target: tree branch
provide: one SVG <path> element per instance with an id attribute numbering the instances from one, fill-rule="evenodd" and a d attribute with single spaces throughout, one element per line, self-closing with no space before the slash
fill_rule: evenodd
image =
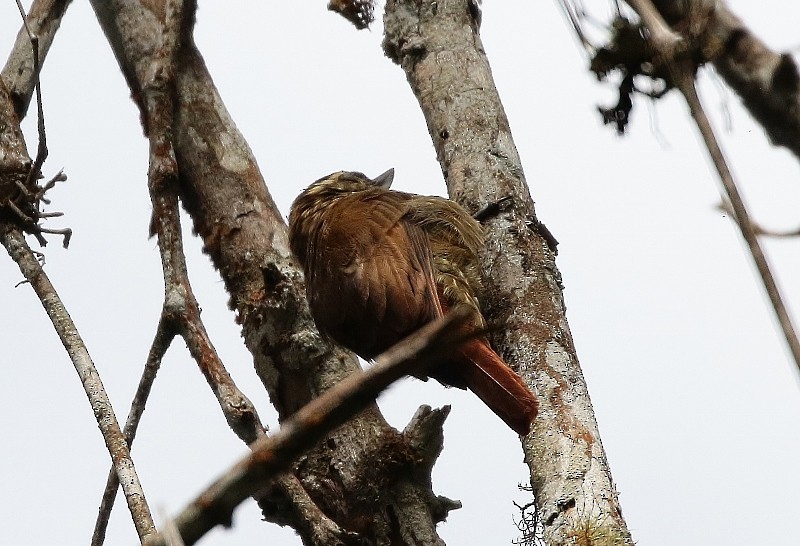
<path id="1" fill-rule="evenodd" d="M 484 226 L 486 244 L 483 259 L 484 298 L 485 314 L 490 322 L 504 325 L 493 337 L 501 355 L 535 391 L 542 406 L 532 429 L 523 444 L 547 544 L 571 544 L 568 534 L 578 521 L 594 518 L 602 521 L 621 545 L 633 543 L 625 525 L 565 315 L 560 279 L 553 253 L 541 233 L 522 168 L 478 32 L 479 23 L 470 0 L 453 0 L 425 3 L 408 0 L 393 0 L 386 3 L 384 50 L 389 58 L 401 66 L 423 111 L 451 197 L 473 211 L 504 197 L 513 197 L 513 203 Z"/>
<path id="2" fill-rule="evenodd" d="M 129 450 L 132 450 L 133 445 L 141 418 L 143 414 L 156 376 L 164 356 L 176 334 L 173 323 L 165 319 L 162 313 L 162 318 L 159 322 L 142 374 L 127 417 L 123 432 Z M 120 482 L 113 465 L 108 473 L 106 485 L 103 493 L 90 544 L 92 546 L 101 546 L 104 542 L 107 528 Z"/>
<path id="3" fill-rule="evenodd" d="M 11 207 L 17 199 L 21 199 L 38 212 L 38 204 L 47 190 L 62 177 L 58 176 L 43 187 L 39 187 L 31 173 L 39 169 L 32 166 L 19 125 L 20 117 L 15 110 L 11 96 L 0 78 L 0 207 L 3 217 L 0 223 L 0 237 L 8 253 L 18 265 L 28 283 L 33 287 L 71 359 L 81 380 L 108 449 L 116 472 L 123 478 L 125 496 L 140 539 L 156 531 L 126 443 L 96 369 L 78 332 L 37 258 L 28 246 L 20 229 L 31 229 L 22 218 L 9 217 L 4 207 Z M 38 79 L 34 75 L 31 86 L 35 87 Z M 42 231 L 53 231 L 41 229 L 35 233 L 40 236 Z M 30 52 L 31 42 L 26 44 Z M 26 29 L 25 38 L 30 39 Z"/>
<path id="4" fill-rule="evenodd" d="M 14 46 L 0 75 L 5 83 L 12 97 L 16 113 L 20 119 L 24 118 L 26 112 L 33 94 L 38 75 L 35 72 L 30 40 L 24 25 L 17 36 Z M 65 11 L 72 0 L 35 0 L 32 4 L 27 15 L 27 25 L 30 30 L 38 39 L 40 68 L 48 52 Z"/>
<path id="5" fill-rule="evenodd" d="M 254 359 L 256 369 L 282 419 L 360 367 L 355 357 L 321 339 L 309 315 L 301 274 L 290 259 L 285 222 L 265 188 L 263 179 L 250 149 L 227 112 L 200 55 L 193 44 L 184 44 L 176 68 L 176 108 L 173 141 L 180 174 L 180 199 L 193 219 L 195 231 L 203 238 L 205 251 L 219 270 L 243 330 L 243 338 Z M 394 532 L 410 533 L 417 544 L 440 544 L 427 501 L 430 495 L 417 476 L 387 475 L 380 502 L 375 502 L 375 485 L 359 477 L 375 468 L 370 463 L 387 443 L 398 440 L 398 433 L 384 422 L 376 407 L 371 407 L 332 433 L 330 440 L 305 456 L 296 471 L 304 489 L 319 509 L 341 528 L 373 536 L 377 541 L 388 540 Z M 144 112 L 142 88 L 153 54 L 160 46 L 162 12 L 158 2 L 119 0 L 92 0 L 92 5 L 112 47 L 140 111 Z M 292 525 L 308 543 L 316 544 L 302 518 L 315 515 L 302 505 L 280 514 L 265 512 L 265 518 Z"/>
<path id="6" fill-rule="evenodd" d="M 193 544 L 216 525 L 231 526 L 233 511 L 243 500 L 259 491 L 279 472 L 287 469 L 297 457 L 322 439 L 334 428 L 340 426 L 371 404 L 384 389 L 402 377 L 420 372 L 436 358 L 466 340 L 458 336 L 458 327 L 470 319 L 469 311 L 461 309 L 425 326 L 378 357 L 374 365 L 365 371 L 353 374 L 296 412 L 275 435 L 261 439 L 253 447 L 253 452 L 240 461 L 200 495 L 175 518 L 175 524 L 186 546 Z M 165 538 L 156 535 L 145 541 L 146 546 L 166 546 Z"/>
<path id="7" fill-rule="evenodd" d="M 77 330 L 59 297 L 44 271 L 18 229 L 3 222 L 0 226 L 0 237 L 4 246 L 38 296 L 70 357 L 81 380 L 118 475 L 123 485 L 123 490 L 140 540 L 155 532 L 155 527 L 127 445 L 97 371 Z"/>
<path id="8" fill-rule="evenodd" d="M 702 31 L 693 33 L 705 38 L 702 50 L 721 76 L 742 100 L 745 107 L 764 128 L 773 144 L 786 147 L 800 159 L 800 78 L 797 65 L 789 53 L 778 53 L 772 50 L 733 13 L 724 1 L 696 0 L 677 2 L 670 0 L 657 0 L 653 3 L 667 23 L 674 26 L 678 22 L 682 28 L 702 27 Z"/>
<path id="9" fill-rule="evenodd" d="M 684 96 L 717 171 L 725 193 L 735 214 L 736 222 L 748 247 L 798 370 L 800 372 L 800 343 L 787 308 L 784 302 L 747 210 L 709 120 L 702 106 L 694 84 L 694 74 L 696 68 L 690 59 L 675 57 L 674 48 L 666 48 L 664 45 L 668 39 L 664 35 L 665 22 L 649 0 L 630 0 L 630 5 L 640 14 L 650 33 L 652 46 L 671 70 L 671 78 L 674 84 Z"/>
<path id="10" fill-rule="evenodd" d="M 168 6 L 164 42 L 153 61 L 149 80 L 143 85 L 143 101 L 146 108 L 145 126 L 148 130 L 150 145 L 149 189 L 153 206 L 151 229 L 157 236 L 165 285 L 165 297 L 158 329 L 125 427 L 126 439 L 131 446 L 154 379 L 162 358 L 175 334 L 181 335 L 216 397 L 229 425 L 247 445 L 264 436 L 266 430 L 250 400 L 240 391 L 227 371 L 213 346 L 200 316 L 200 310 L 187 275 L 178 208 L 178 171 L 171 135 L 173 123 L 174 59 L 182 37 L 187 38 L 191 29 L 183 28 L 187 21 L 194 21 L 194 12 L 184 13 L 181 6 Z M 325 538 L 342 531 L 317 509 L 293 475 L 282 475 L 276 481 L 286 496 L 303 509 L 309 521 L 317 522 L 314 530 Z M 119 481 L 112 471 L 108 477 L 92 541 L 93 546 L 102 544 Z"/>

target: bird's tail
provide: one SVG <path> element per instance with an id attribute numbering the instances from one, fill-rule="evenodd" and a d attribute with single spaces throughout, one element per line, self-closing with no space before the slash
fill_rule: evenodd
<path id="1" fill-rule="evenodd" d="M 485 339 L 473 339 L 462 346 L 459 350 L 461 375 L 467 388 L 473 392 L 499 417 L 513 430 L 521 435 L 527 435 L 530 430 L 531 423 L 538 413 L 538 400 L 521 379 L 491 348 Z"/>

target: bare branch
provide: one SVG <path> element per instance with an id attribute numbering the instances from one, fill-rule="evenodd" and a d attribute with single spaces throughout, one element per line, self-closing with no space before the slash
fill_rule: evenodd
<path id="1" fill-rule="evenodd" d="M 779 53 L 772 50 L 758 37 L 731 11 L 723 0 L 690 0 L 679 2 L 672 0 L 654 0 L 650 1 L 630 0 L 629 3 L 639 15 L 645 27 L 630 25 L 626 19 L 617 19 L 617 23 L 630 28 L 634 33 L 621 34 L 615 27 L 616 35 L 608 46 L 601 48 L 593 59 L 592 69 L 601 76 L 608 71 L 609 64 L 615 64 L 629 74 L 645 74 L 651 77 L 663 77 L 659 70 L 665 66 L 653 66 L 652 50 L 658 52 L 661 58 L 675 60 L 677 52 L 669 52 L 674 47 L 681 47 L 685 58 L 691 58 L 697 66 L 708 62 L 714 66 L 721 77 L 739 96 L 750 113 L 764 128 L 773 144 L 786 147 L 800 159 L 800 71 L 790 53 Z M 647 52 L 638 50 L 636 39 L 643 44 L 653 49 Z"/>
<path id="2" fill-rule="evenodd" d="M 470 319 L 467 310 L 456 310 L 445 317 L 429 324 L 377 357 L 375 365 L 365 371 L 353 374 L 296 412 L 274 436 L 258 440 L 251 454 L 240 461 L 200 495 L 174 519 L 176 525 L 185 544 L 192 545 L 216 525 L 231 526 L 233 511 L 243 500 L 259 491 L 278 473 L 288 468 L 297 457 L 320 440 L 332 429 L 339 426 L 372 403 L 381 392 L 395 381 L 407 375 L 418 373 L 438 356 L 466 340 L 457 336 L 458 326 Z M 144 543 L 148 546 L 167 545 L 164 538 L 157 535 L 150 538 Z"/>
<path id="3" fill-rule="evenodd" d="M 20 31 L 5 66 L 0 74 L 13 98 L 16 112 L 20 119 L 24 118 L 38 78 L 30 43 L 30 35 L 37 36 L 40 69 L 43 61 L 51 45 L 62 18 L 72 0 L 35 0 L 31 6 L 27 18 L 27 23 Z"/>
<path id="4" fill-rule="evenodd" d="M 359 367 L 356 358 L 324 340 L 316 330 L 309 314 L 301 275 L 290 257 L 284 219 L 268 192 L 252 152 L 225 107 L 202 58 L 195 46 L 184 42 L 176 68 L 176 112 L 172 135 L 180 172 L 180 194 L 182 203 L 192 217 L 194 230 L 203 238 L 204 249 L 223 279 L 248 349 L 253 354 L 255 368 L 282 420 Z M 383 420 L 377 407 L 371 407 L 332 434 L 330 443 L 320 447 L 295 470 L 309 496 L 319 505 L 319 510 L 341 527 L 366 529 L 380 540 L 391 540 L 387 533 L 397 528 L 416 535 L 421 543 L 440 543 L 427 501 L 432 494 L 417 476 L 388 475 L 381 501 L 354 511 L 354 500 L 373 493 L 372 483 L 360 477 L 373 467 L 365 468 L 364 460 L 375 456 L 375 447 L 396 439 L 397 432 Z M 139 0 L 91 0 L 91 4 L 112 47 L 143 119 L 146 119 L 142 88 L 152 65 L 153 53 L 159 50 L 163 12 L 158 3 Z M 286 514 L 265 513 L 266 519 L 292 525 L 307 543 L 315 538 L 306 534 L 305 522 L 296 520 L 306 513 L 306 506 L 292 506 Z"/>
<path id="5" fill-rule="evenodd" d="M 800 227 L 787 230 L 776 230 L 765 228 L 760 223 L 751 222 L 752 228 L 756 235 L 778 238 L 791 238 L 800 236 Z M 726 214 L 729 215 L 734 222 L 738 223 L 738 220 L 732 206 L 729 201 L 723 200 L 718 204 L 716 208 Z"/>
<path id="6" fill-rule="evenodd" d="M 5 223 L 0 225 L 0 237 L 4 246 L 38 296 L 70 357 L 81 380 L 119 477 L 123 486 L 123 490 L 138 534 L 141 540 L 155 532 L 155 527 L 125 439 L 114 414 L 112 406 L 89 354 L 76 328 L 59 297 L 44 271 L 18 229 Z"/>
<path id="7" fill-rule="evenodd" d="M 188 39 L 193 13 L 182 13 L 178 6 L 173 6 L 168 12 L 163 46 L 154 58 L 142 93 L 146 115 L 143 120 L 150 140 L 149 188 L 153 207 L 151 230 L 157 235 L 165 286 L 165 298 L 158 330 L 126 426 L 126 438 L 131 446 L 156 371 L 171 339 L 176 333 L 181 335 L 215 395 L 229 425 L 241 440 L 249 445 L 264 436 L 266 430 L 250 400 L 239 390 L 216 352 L 200 317 L 200 310 L 188 278 L 178 208 L 178 171 L 171 134 L 173 119 L 173 87 L 174 58 L 181 39 Z M 279 490 L 301 516 L 296 524 L 306 523 L 308 536 L 313 536 L 316 544 L 325 544 L 347 534 L 316 506 L 295 476 L 286 473 L 276 479 Z M 118 482 L 114 473 L 110 473 L 92 540 L 93 546 L 102 545 Z"/>
<path id="8" fill-rule="evenodd" d="M 702 35 L 707 38 L 702 48 L 706 56 L 724 80 L 742 100 L 745 107 L 764 128 L 773 144 L 788 148 L 796 157 L 800 158 L 800 74 L 796 63 L 789 52 L 779 53 L 772 50 L 735 15 L 724 1 L 696 0 L 677 2 L 670 0 L 656 0 L 654 3 L 669 25 L 694 20 L 703 26 Z"/>
<path id="9" fill-rule="evenodd" d="M 28 36 L 30 45 L 32 50 L 33 66 L 34 71 L 33 76 L 34 87 L 36 96 L 37 113 L 38 147 L 35 160 L 32 167 L 29 171 L 24 185 L 29 188 L 41 175 L 41 168 L 48 155 L 48 151 L 46 143 L 46 136 L 44 114 L 42 100 L 41 85 L 39 76 L 41 69 L 39 46 L 39 39 L 37 35 L 33 34 L 28 24 L 27 17 L 25 13 L 20 0 L 17 0 L 17 4 L 23 23 L 23 28 Z M 65 249 L 69 244 L 65 243 Z"/>
<path id="10" fill-rule="evenodd" d="M 675 57 L 673 34 L 650 0 L 630 0 L 629 4 L 637 11 L 649 29 L 652 46 L 660 57 L 666 60 L 671 72 L 671 80 L 683 95 L 703 138 L 719 177 L 726 195 L 733 209 L 737 223 L 749 249 L 797 367 L 800 372 L 800 343 L 788 311 L 759 241 L 748 211 L 742 199 L 709 120 L 703 108 L 696 90 L 694 80 L 695 67 L 689 59 Z"/>
<path id="11" fill-rule="evenodd" d="M 132 450 L 134 439 L 154 381 L 164 356 L 176 334 L 173 323 L 162 315 L 147 358 L 144 369 L 127 417 L 123 432 L 129 450 Z M 101 501 L 91 541 L 91 546 L 101 546 L 104 542 L 110 515 L 113 508 L 119 484 L 119 479 L 113 465 L 108 473 L 106 485 Z"/>
<path id="12" fill-rule="evenodd" d="M 171 137 L 173 118 L 173 63 L 181 38 L 185 34 L 184 21 L 193 21 L 194 13 L 183 14 L 183 3 L 177 0 L 167 3 L 163 47 L 157 52 L 143 89 L 146 112 L 145 124 L 150 139 L 149 186 L 153 208 L 151 229 L 157 233 L 165 285 L 165 300 L 157 333 L 128 421 L 126 438 L 131 446 L 151 386 L 162 357 L 175 333 L 180 333 L 216 395 L 229 424 L 247 444 L 264 434 L 264 429 L 251 402 L 239 391 L 221 362 L 200 319 L 200 311 L 188 280 L 178 210 L 178 169 Z M 102 544 L 108 517 L 113 504 L 113 496 L 117 487 L 114 477 L 110 475 L 104 495 L 104 500 L 95 528 L 93 544 Z"/>

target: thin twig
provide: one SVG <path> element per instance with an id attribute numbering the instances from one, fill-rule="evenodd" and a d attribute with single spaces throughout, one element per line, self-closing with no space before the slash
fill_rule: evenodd
<path id="1" fill-rule="evenodd" d="M 25 24 L 18 34 L 14 46 L 0 75 L 7 87 L 13 98 L 16 113 L 20 119 L 24 118 L 31 98 L 33 94 L 39 71 L 34 64 L 30 46 L 30 36 L 35 35 L 38 40 L 39 63 L 43 62 L 45 57 L 49 50 L 64 14 L 72 0 L 34 0 L 27 15 Z"/>
<path id="2" fill-rule="evenodd" d="M 26 14 L 20 0 L 15 0 L 23 21 L 23 25 L 29 38 L 32 49 L 34 71 L 34 75 L 33 79 L 36 98 L 37 110 L 38 148 L 33 165 L 29 171 L 25 186 L 30 187 L 40 177 L 41 169 L 48 155 L 46 140 L 45 124 L 40 81 L 40 74 L 41 68 L 39 54 L 39 39 L 31 30 L 28 23 Z"/>
<path id="3" fill-rule="evenodd" d="M 138 426 L 142 416 L 154 381 L 161 364 L 162 360 L 176 333 L 171 322 L 162 318 L 157 328 L 137 390 L 132 401 L 123 432 L 128 448 L 132 449 Z M 100 546 L 104 543 L 107 527 L 119 485 L 119 479 L 113 465 L 108 473 L 106 486 L 104 491 L 91 541 L 91 546 Z"/>
<path id="4" fill-rule="evenodd" d="M 0 225 L 0 237 L 4 246 L 36 293 L 70 357 L 81 380 L 117 472 L 123 485 L 123 490 L 140 540 L 155 532 L 155 527 L 125 439 L 114 414 L 112 406 L 86 347 L 57 293 L 18 228 L 8 225 Z"/>
<path id="5" fill-rule="evenodd" d="M 592 56 L 597 48 L 589 39 L 583 29 L 582 22 L 585 15 L 581 7 L 580 9 L 573 0 L 558 0 L 558 4 L 571 26 L 577 38 L 585 50 Z"/>
<path id="6" fill-rule="evenodd" d="M 165 299 L 162 318 L 172 321 L 178 333 L 185 339 L 188 348 L 215 394 L 230 426 L 245 443 L 250 444 L 265 433 L 265 429 L 258 416 L 253 405 L 234 383 L 218 355 L 200 317 L 200 308 L 194 295 L 189 281 L 183 248 L 178 203 L 179 184 L 177 163 L 171 136 L 173 117 L 172 86 L 173 60 L 184 31 L 181 26 L 184 21 L 195 19 L 189 14 L 182 16 L 179 0 L 174 0 L 168 27 L 174 30 L 168 33 L 171 37 L 166 43 L 170 44 L 153 63 L 152 78 L 144 84 L 143 93 L 150 148 L 149 190 L 153 207 L 151 228 L 157 236 L 165 285 Z M 194 4 L 187 1 L 187 7 L 193 9 Z"/>
<path id="7" fill-rule="evenodd" d="M 800 227 L 787 230 L 778 230 L 768 229 L 757 223 L 752 223 L 752 227 L 756 235 L 778 238 L 792 238 L 800 236 Z M 715 207 L 725 214 L 729 215 L 734 222 L 739 223 L 734 211 L 729 201 L 723 200 Z"/>
<path id="8" fill-rule="evenodd" d="M 469 312 L 457 309 L 443 318 L 427 325 L 378 357 L 374 366 L 362 372 L 354 373 L 299 410 L 271 437 L 260 439 L 253 447 L 253 452 L 239 462 L 200 495 L 174 519 L 186 546 L 192 545 L 216 525 L 231 526 L 233 511 L 243 500 L 259 491 L 278 473 L 288 468 L 298 456 L 314 445 L 334 428 L 341 425 L 374 401 L 378 394 L 395 381 L 409 374 L 418 373 L 441 353 L 452 349 L 464 341 L 464 337 L 457 338 L 458 326 L 470 318 Z M 163 537 L 154 535 L 145 542 L 146 546 L 166 545 Z"/>
<path id="9" fill-rule="evenodd" d="M 148 178 L 154 205 L 154 219 L 157 213 L 157 202 L 156 193 L 161 189 L 169 193 L 177 209 L 177 167 L 169 133 L 172 122 L 172 105 L 169 91 L 172 84 L 172 64 L 178 42 L 182 1 L 168 1 L 167 10 L 168 14 L 163 47 L 153 64 L 145 94 L 148 134 L 150 142 L 150 166 Z M 125 439 L 129 448 L 131 447 L 153 383 L 162 359 L 178 329 L 178 319 L 184 306 L 177 303 L 184 299 L 171 297 L 173 285 L 168 280 L 175 276 L 172 266 L 175 262 L 185 270 L 180 239 L 180 228 L 178 223 L 176 247 L 181 256 L 176 260 L 166 250 L 162 230 L 158 232 L 166 286 L 166 293 L 158 328 L 125 426 Z M 115 473 L 110 471 L 107 480 L 91 541 L 92 546 L 99 546 L 103 544 L 119 481 Z"/>
<path id="10" fill-rule="evenodd" d="M 688 60 L 675 60 L 674 55 L 677 35 L 670 29 L 650 0 L 628 0 L 629 4 L 635 9 L 650 32 L 653 46 L 659 54 L 670 68 L 673 82 L 683 95 L 690 109 L 691 114 L 699 129 L 734 213 L 737 223 L 750 251 L 772 306 L 798 370 L 800 370 L 800 344 L 790 316 L 760 243 L 757 234 L 709 120 L 703 108 L 696 90 L 694 79 L 694 71 Z"/>

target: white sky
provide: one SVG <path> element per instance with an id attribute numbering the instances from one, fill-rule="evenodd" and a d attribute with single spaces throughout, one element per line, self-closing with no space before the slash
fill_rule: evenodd
<path id="1" fill-rule="evenodd" d="M 600 124 L 595 104 L 615 101 L 614 88 L 596 82 L 554 2 L 486 2 L 482 36 L 541 218 L 560 241 L 558 264 L 564 278 L 570 323 L 628 525 L 639 544 L 654 546 L 679 544 L 796 545 L 800 400 L 798 373 L 790 361 L 749 258 L 732 223 L 715 209 L 719 186 L 682 102 L 673 96 L 653 106 L 638 103 L 629 136 L 621 138 Z M 296 193 L 318 177 L 341 168 L 376 174 L 393 165 L 397 189 L 439 194 L 445 190 L 421 113 L 400 69 L 381 56 L 381 25 L 360 34 L 325 8 L 325 2 L 234 2 L 201 2 L 196 39 L 230 111 L 255 153 L 273 196 L 284 214 Z M 47 270 L 88 345 L 121 421 L 125 417 L 157 322 L 163 291 L 156 242 L 147 238 L 150 205 L 146 187 L 147 153 L 135 107 L 87 2 L 72 4 L 43 71 L 50 157 L 44 170 L 49 176 L 63 166 L 70 180 L 52 193 L 54 208 L 67 214 L 51 224 L 75 229 L 70 250 L 64 251 L 55 237 L 47 248 Z M 0 404 L 1 544 L 88 544 L 109 460 L 77 377 L 39 303 L 8 258 L 0 267 L 0 343 L 6 378 Z M 516 438 L 470 394 L 407 379 L 379 400 L 391 424 L 402 429 L 419 404 L 452 404 L 444 451 L 434 472 L 434 491 L 465 503 L 440 529 L 450 544 L 508 544 L 517 537 L 512 500 L 527 501 L 515 488 L 528 479 Z M 168 353 L 134 448 L 135 462 L 153 510 L 173 514 L 247 449 L 233 436 L 181 341 Z M 706 105 L 721 129 L 721 113 L 728 107 L 734 127 L 723 135 L 724 147 L 756 220 L 776 229 L 798 226 L 798 161 L 785 151 L 771 148 L 732 94 L 704 75 L 701 83 Z M 273 428 L 277 422 L 227 308 L 222 284 L 194 238 L 187 245 L 190 273 L 213 339 L 233 376 Z M 796 48 L 799 7 L 789 2 L 729 2 L 757 34 L 779 50 Z M 261 522 L 253 501 L 237 510 L 233 531 L 215 530 L 202 544 L 300 544 L 291 531 Z M 800 263 L 797 240 L 763 242 L 795 316 L 800 321 Z M 106 544 L 134 544 L 135 532 L 119 499 Z M 19 25 L 13 1 L 0 3 L 0 50 L 8 53 Z M 34 118 L 25 122 L 29 148 L 35 150 Z M 607 2 L 596 2 L 595 14 L 607 12 Z"/>

